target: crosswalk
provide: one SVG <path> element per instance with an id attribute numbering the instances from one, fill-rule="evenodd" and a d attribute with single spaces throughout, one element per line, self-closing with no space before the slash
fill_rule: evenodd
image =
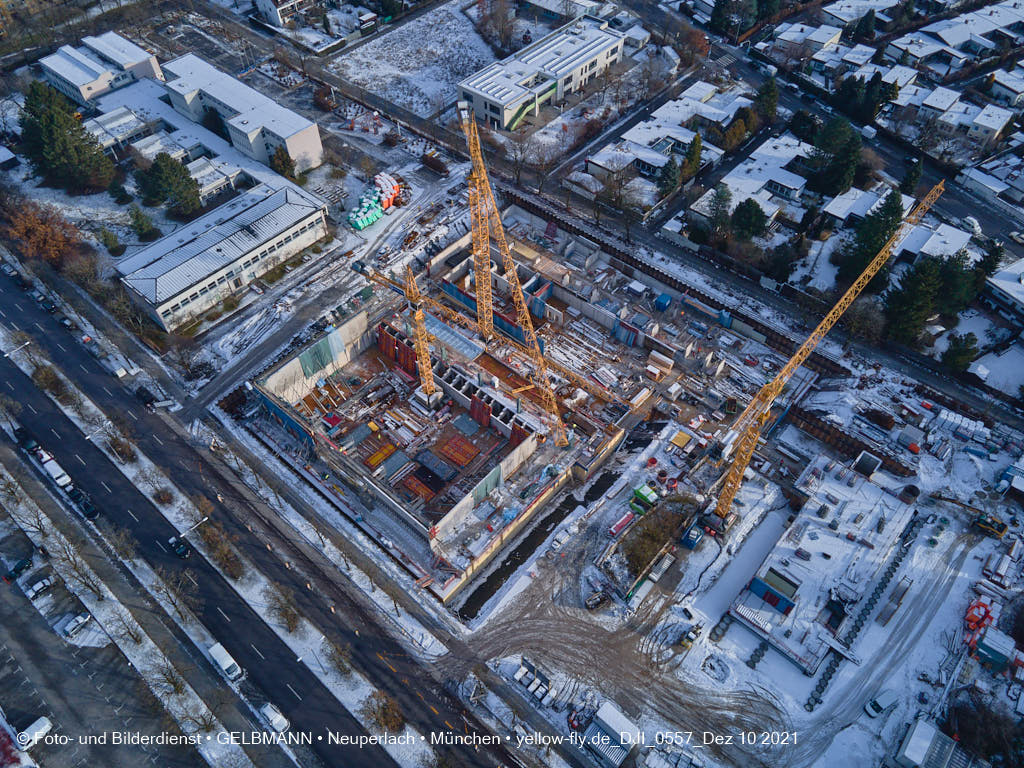
<path id="1" fill-rule="evenodd" d="M 736 62 L 737 58 L 731 54 L 725 54 L 716 60 L 716 64 L 717 64 L 723 67 L 727 67 Z"/>

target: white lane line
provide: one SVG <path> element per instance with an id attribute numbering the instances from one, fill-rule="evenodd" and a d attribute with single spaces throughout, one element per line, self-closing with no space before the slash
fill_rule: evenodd
<path id="1" fill-rule="evenodd" d="M 25 405 L 31 410 L 33 414 L 37 414 L 38 413 L 31 404 L 27 403 Z"/>
<path id="2" fill-rule="evenodd" d="M 111 391 L 104 385 L 105 386 L 101 386 L 108 395 L 109 396 L 113 397 L 113 395 Z"/>
<path id="3" fill-rule="evenodd" d="M 74 454 L 76 459 L 84 466 L 87 466 L 83 459 L 77 454 Z"/>
<path id="4" fill-rule="evenodd" d="M 168 551 L 167 550 L 162 543 L 158 540 L 156 542 L 162 551 L 166 553 Z"/>
<path id="5" fill-rule="evenodd" d="M 32 323 L 40 330 L 38 331 L 45 333 L 44 328 L 43 330 L 42 326 L 37 322 Z"/>
<path id="6" fill-rule="evenodd" d="M 55 343 L 55 344 L 61 351 L 66 353 L 67 351 L 60 343 L 56 342 Z"/>
<path id="7" fill-rule="evenodd" d="M 79 364 L 80 369 L 84 372 L 87 373 L 88 373 L 88 371 L 83 364 Z"/>
<path id="8" fill-rule="evenodd" d="M 60 436 L 51 426 L 50 430 L 59 440 Z"/>
<path id="9" fill-rule="evenodd" d="M 222 617 L 230 623 L 230 618 L 226 616 L 226 615 L 218 606 L 216 609 L 222 616 Z"/>
<path id="10" fill-rule="evenodd" d="M 253 649 L 261 659 L 266 660 L 265 656 L 257 649 L 254 645 L 250 644 Z"/>
<path id="11" fill-rule="evenodd" d="M 129 509 L 127 509 L 128 514 L 137 522 L 139 522 L 139 520 L 133 512 Z"/>
<path id="12" fill-rule="evenodd" d="M 6 318 L 6 314 L 1 310 L 0 311 L 0 317 Z"/>
<path id="13" fill-rule="evenodd" d="M 138 420 L 138 418 L 134 413 L 129 410 L 126 410 L 126 413 L 134 420 Z"/>
<path id="14" fill-rule="evenodd" d="M 10 381 L 6 381 L 4 382 L 11 391 L 15 391 L 13 385 Z"/>
<path id="15" fill-rule="evenodd" d="M 19 326 L 13 321 L 9 322 L 13 328 L 17 331 L 21 330 Z"/>
<path id="16" fill-rule="evenodd" d="M 153 439 L 160 445 L 162 446 L 164 445 L 162 441 L 155 435 L 152 435 Z"/>
<path id="17" fill-rule="evenodd" d="M 289 685 L 291 684 L 286 683 L 286 687 L 295 695 L 297 699 L 301 701 L 302 697 Z"/>
<path id="18" fill-rule="evenodd" d="M 190 572 L 186 571 L 185 574 L 188 579 L 196 586 L 198 586 L 198 583 L 195 579 Z"/>
<path id="19" fill-rule="evenodd" d="M 100 481 L 102 482 L 100 483 L 104 488 L 108 494 L 112 494 L 112 490 L 108 487 L 104 481 Z"/>

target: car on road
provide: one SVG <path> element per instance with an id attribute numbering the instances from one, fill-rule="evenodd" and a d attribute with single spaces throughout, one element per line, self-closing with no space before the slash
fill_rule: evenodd
<path id="1" fill-rule="evenodd" d="M 874 718 L 878 717 L 896 705 L 898 701 L 898 696 L 895 690 L 891 689 L 884 689 L 871 699 L 864 705 L 864 709 L 868 716 Z"/>
<path id="2" fill-rule="evenodd" d="M 136 397 L 144 406 L 148 410 L 152 412 L 154 409 L 154 404 L 157 400 L 153 393 L 144 386 L 141 386 L 136 389 Z"/>
<path id="3" fill-rule="evenodd" d="M 51 314 L 55 314 L 58 310 L 58 306 L 54 302 L 48 298 L 44 297 L 44 298 L 40 303 L 41 307 L 46 311 Z"/>
<path id="4" fill-rule="evenodd" d="M 91 501 L 90 499 L 86 498 L 77 505 L 80 512 L 86 520 L 90 520 L 91 521 L 97 519 L 99 515 L 99 511 Z"/>
<path id="5" fill-rule="evenodd" d="M 56 318 L 59 323 L 65 328 L 72 331 L 77 329 L 77 325 L 69 318 L 65 315 L 61 314 Z"/>
<path id="6" fill-rule="evenodd" d="M 0 267 L 0 271 L 2 271 L 7 276 L 12 278 L 16 277 L 18 273 L 16 269 L 8 263 L 4 262 Z"/>
<path id="7" fill-rule="evenodd" d="M 273 704 L 268 702 L 260 708 L 260 713 L 276 733 L 282 733 L 288 730 L 290 726 L 289 722 L 277 708 Z"/>
<path id="8" fill-rule="evenodd" d="M 32 290 L 29 295 L 31 299 L 38 303 L 42 303 L 45 298 L 44 294 L 38 290 Z"/>
<path id="9" fill-rule="evenodd" d="M 172 552 L 180 558 L 183 559 L 187 559 L 190 555 L 190 550 L 186 542 L 179 537 L 173 536 L 168 541 L 168 545 Z"/>
<path id="10" fill-rule="evenodd" d="M 14 280 L 17 286 L 20 290 L 25 291 L 29 290 L 32 286 L 32 284 L 25 276 L 20 273 L 18 273 Z"/>
<path id="11" fill-rule="evenodd" d="M 1008 236 L 1015 242 L 1020 245 L 1024 245 L 1024 234 L 1019 231 L 1011 231 Z"/>
<path id="12" fill-rule="evenodd" d="M 36 582 L 29 587 L 25 589 L 26 596 L 29 600 L 33 600 L 40 596 L 45 592 L 52 588 L 57 583 L 57 577 L 53 575 L 44 578 Z"/>
<path id="13" fill-rule="evenodd" d="M 967 216 L 962 219 L 962 224 L 974 237 L 979 237 L 983 234 L 981 225 L 975 217 L 971 216 Z"/>
<path id="14" fill-rule="evenodd" d="M 68 492 L 68 495 L 72 502 L 76 504 L 76 505 L 88 500 L 87 494 L 79 488 L 73 486 Z"/>
<path id="15" fill-rule="evenodd" d="M 17 427 L 14 431 L 14 436 L 19 447 L 23 450 L 30 453 L 36 451 L 39 447 L 38 443 L 28 430 L 22 427 Z"/>
<path id="16" fill-rule="evenodd" d="M 23 558 L 15 563 L 15 565 L 3 576 L 3 580 L 7 583 L 13 582 L 30 568 L 32 567 L 33 562 L 31 558 Z"/>

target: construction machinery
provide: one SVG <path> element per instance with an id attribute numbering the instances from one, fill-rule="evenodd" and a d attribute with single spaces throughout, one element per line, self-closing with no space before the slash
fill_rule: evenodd
<path id="1" fill-rule="evenodd" d="M 569 445 L 568 436 L 548 374 L 548 366 L 539 345 L 518 275 L 518 270 L 507 241 L 484 162 L 477 125 L 468 103 L 460 100 L 458 107 L 462 128 L 466 135 L 472 166 L 469 181 L 469 196 L 472 224 L 472 242 L 477 304 L 477 318 L 481 333 L 487 341 L 493 336 L 493 320 L 490 259 L 491 240 L 495 242 L 500 253 L 519 325 L 525 338 L 526 346 L 533 363 L 532 380 L 551 418 L 555 445 L 561 447 Z"/>
<path id="2" fill-rule="evenodd" d="M 424 396 L 429 401 L 436 391 L 428 343 L 428 337 L 422 305 L 422 297 L 420 293 L 411 267 L 406 266 L 406 281 L 404 294 L 412 310 L 414 347 L 417 359 L 418 371 Z"/>
<path id="3" fill-rule="evenodd" d="M 762 429 L 769 421 L 772 406 L 796 371 L 804 362 L 889 259 L 894 248 L 923 217 L 944 190 L 944 182 L 940 181 L 902 222 L 897 230 L 829 312 L 825 316 L 777 375 L 757 393 L 737 420 L 724 441 L 723 456 L 732 455 L 732 462 L 725 476 L 714 513 L 723 519 L 727 516 L 760 439 Z"/>

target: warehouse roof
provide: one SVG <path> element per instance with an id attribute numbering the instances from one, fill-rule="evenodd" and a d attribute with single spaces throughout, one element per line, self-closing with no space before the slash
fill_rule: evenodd
<path id="1" fill-rule="evenodd" d="M 290 188 L 276 189 L 266 184 L 261 184 L 121 261 L 117 266 L 125 282 L 151 303 L 160 304 L 187 290 L 278 235 L 321 208 Z"/>
<path id="2" fill-rule="evenodd" d="M 98 36 L 89 36 L 82 38 L 82 44 L 102 57 L 124 69 L 150 58 L 151 54 L 139 46 L 116 33 L 111 31 Z"/>
<path id="3" fill-rule="evenodd" d="M 41 66 L 61 78 L 78 86 L 83 86 L 93 82 L 109 71 L 108 67 L 96 59 L 79 49 L 64 44 L 55 53 L 40 60 Z"/>

